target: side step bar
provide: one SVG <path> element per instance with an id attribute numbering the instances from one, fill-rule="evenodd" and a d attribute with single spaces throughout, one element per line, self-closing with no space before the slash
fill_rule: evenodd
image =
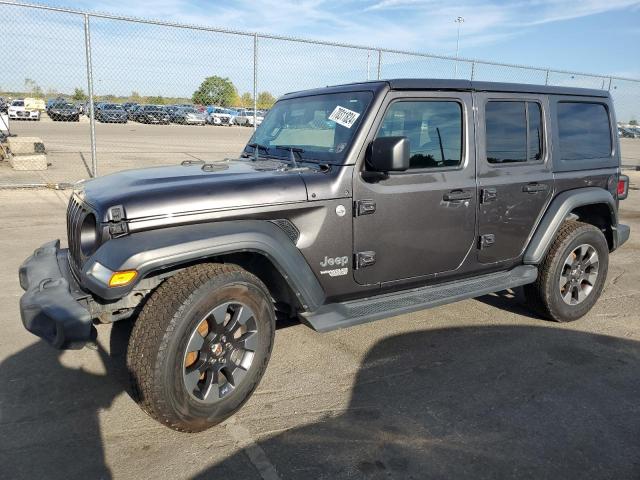
<path id="1" fill-rule="evenodd" d="M 320 332 L 324 332 L 412 312 L 516 287 L 531 283 L 536 280 L 538 272 L 537 267 L 530 265 L 521 265 L 509 271 L 494 273 L 468 279 L 392 293 L 345 302 L 324 305 L 314 312 L 302 314 L 302 320 L 315 330 Z"/>

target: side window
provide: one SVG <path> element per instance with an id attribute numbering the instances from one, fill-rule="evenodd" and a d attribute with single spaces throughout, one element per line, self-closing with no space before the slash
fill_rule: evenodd
<path id="1" fill-rule="evenodd" d="M 485 106 L 486 158 L 489 163 L 508 163 L 534 161 L 541 161 L 543 154 L 543 139 L 542 116 L 540 105 L 535 102 L 505 101 L 489 101 Z"/>
<path id="2" fill-rule="evenodd" d="M 386 113 L 376 137 L 405 136 L 410 140 L 410 169 L 436 168 L 441 167 L 459 166 L 462 161 L 462 108 L 459 102 L 453 101 L 399 101 L 392 104 Z"/>
<path id="3" fill-rule="evenodd" d="M 609 157 L 612 149 L 610 123 L 607 110 L 604 104 L 596 103 L 558 102 L 558 123 L 560 154 L 561 159 L 568 161 Z"/>

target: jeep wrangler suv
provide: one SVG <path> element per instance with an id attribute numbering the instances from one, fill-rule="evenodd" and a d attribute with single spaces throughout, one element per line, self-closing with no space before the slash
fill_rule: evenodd
<path id="1" fill-rule="evenodd" d="M 627 240 L 630 228 L 618 222 L 618 202 L 627 195 L 628 179 L 620 173 L 620 154 L 612 101 L 607 91 L 452 80 L 401 79 L 344 85 L 287 94 L 275 104 L 238 158 L 216 163 L 189 161 L 173 166 L 126 171 L 81 183 L 74 191 L 67 210 L 68 249 L 61 249 L 59 239 L 42 245 L 20 268 L 21 316 L 26 328 L 58 348 L 79 348 L 96 338 L 96 325 L 135 318 L 127 354 L 134 394 L 143 409 L 163 424 L 182 431 L 200 431 L 232 415 L 252 394 L 268 365 L 277 320 L 295 318 L 323 332 L 524 285 L 529 304 L 544 317 L 561 322 L 576 320 L 590 311 L 605 286 L 609 254 Z"/>

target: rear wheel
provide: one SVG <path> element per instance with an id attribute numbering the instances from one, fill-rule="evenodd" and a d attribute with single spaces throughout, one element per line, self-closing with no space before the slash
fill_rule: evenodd
<path id="1" fill-rule="evenodd" d="M 275 330 L 275 316 L 273 304 L 266 288 L 256 277 L 235 265 L 203 264 L 189 268 L 167 280 L 153 293 L 135 324 L 130 339 L 127 360 L 132 379 L 134 395 L 141 407 L 156 420 L 176 430 L 196 432 L 203 430 L 222 421 L 239 409 L 255 389 L 265 370 L 270 356 Z"/>
<path id="2" fill-rule="evenodd" d="M 588 313 L 598 299 L 605 284 L 608 268 L 608 244 L 602 232 L 592 225 L 572 220 L 563 224 L 539 269 L 539 276 L 535 283 L 525 286 L 525 293 L 530 306 L 547 318 L 560 322 L 566 322 L 576 320 Z"/>

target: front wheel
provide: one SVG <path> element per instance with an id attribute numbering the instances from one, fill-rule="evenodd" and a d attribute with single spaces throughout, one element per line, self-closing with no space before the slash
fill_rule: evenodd
<path id="1" fill-rule="evenodd" d="M 525 295 L 530 306 L 547 318 L 560 322 L 566 322 L 576 320 L 588 313 L 598 299 L 604 287 L 608 270 L 608 256 L 609 252 L 607 240 L 599 229 L 589 224 L 571 220 L 563 223 L 539 269 L 539 275 L 535 283 L 525 286 Z"/>
<path id="2" fill-rule="evenodd" d="M 150 416 L 173 429 L 192 432 L 204 430 L 222 421 L 237 411 L 251 395 L 265 371 L 271 352 L 275 329 L 275 311 L 268 291 L 259 279 L 236 265 L 220 264 L 202 264 L 188 268 L 165 281 L 150 297 L 134 326 L 129 343 L 127 362 L 132 381 L 134 396 L 140 405 Z"/>

